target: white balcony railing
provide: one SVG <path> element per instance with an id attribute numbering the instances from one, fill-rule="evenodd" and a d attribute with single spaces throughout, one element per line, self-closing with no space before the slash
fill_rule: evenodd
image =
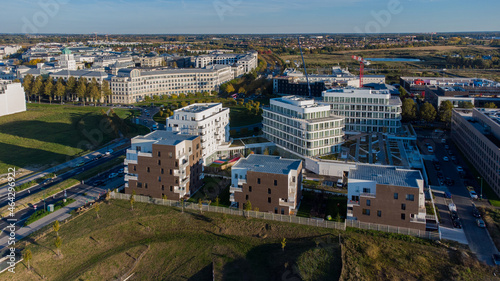
<path id="1" fill-rule="evenodd" d="M 245 179 L 238 179 L 238 184 L 239 186 L 247 183 L 247 180 Z"/>
<path id="2" fill-rule="evenodd" d="M 127 174 L 124 176 L 124 180 L 126 181 L 133 180 L 137 181 L 138 180 L 138 176 L 133 174 Z"/>
<path id="3" fill-rule="evenodd" d="M 359 206 L 360 205 L 359 201 L 349 200 L 348 201 L 348 207 L 350 205 L 354 205 Z"/>
<path id="4" fill-rule="evenodd" d="M 238 192 L 242 192 L 243 191 L 241 187 L 230 186 L 230 193 Z"/>
<path id="5" fill-rule="evenodd" d="M 180 160 L 179 163 L 179 168 L 180 170 L 184 170 L 189 164 L 189 161 L 187 160 Z"/>
<path id="6" fill-rule="evenodd" d="M 235 198 L 234 194 L 230 194 L 230 202 L 235 202 Z"/>
<path id="7" fill-rule="evenodd" d="M 180 182 L 179 186 L 182 188 L 186 187 L 186 185 L 189 181 L 190 180 L 189 177 L 185 177 L 187 178 L 182 179 Z"/>
<path id="8" fill-rule="evenodd" d="M 143 157 L 152 157 L 152 153 L 142 152 L 138 152 L 137 155 Z"/>
<path id="9" fill-rule="evenodd" d="M 280 198 L 279 201 L 279 205 L 282 206 L 293 207 L 295 206 L 295 202 L 293 201 L 287 200 L 286 202 L 285 200 Z"/>
<path id="10" fill-rule="evenodd" d="M 370 197 L 375 198 L 376 196 L 376 194 L 374 193 L 361 193 L 360 196 L 363 197 Z"/>
<path id="11" fill-rule="evenodd" d="M 132 164 L 138 164 L 137 160 L 127 159 L 125 159 L 124 162 L 125 165 Z"/>
<path id="12" fill-rule="evenodd" d="M 417 223 L 426 223 L 426 219 L 424 218 L 416 217 L 412 217 L 414 218 L 410 218 L 410 222 Z"/>

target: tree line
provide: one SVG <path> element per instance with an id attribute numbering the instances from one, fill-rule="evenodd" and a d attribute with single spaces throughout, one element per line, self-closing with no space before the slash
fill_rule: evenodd
<path id="1" fill-rule="evenodd" d="M 89 83 L 87 79 L 82 77 L 78 79 L 72 76 L 65 80 L 62 77 L 55 80 L 50 77 L 44 78 L 38 75 L 35 79 L 31 74 L 27 74 L 22 83 L 28 101 L 38 99 L 39 104 L 41 102 L 42 98 L 47 100 L 51 103 L 55 100 L 59 101 L 61 104 L 65 101 L 80 101 L 85 106 L 87 102 L 93 102 L 95 106 L 98 103 L 108 103 L 112 94 L 108 81 L 104 80 L 100 85 L 94 77 Z"/>

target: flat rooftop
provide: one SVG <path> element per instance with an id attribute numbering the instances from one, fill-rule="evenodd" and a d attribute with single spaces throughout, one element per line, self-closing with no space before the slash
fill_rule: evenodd
<path id="1" fill-rule="evenodd" d="M 358 165 L 354 168 L 350 168 L 348 178 L 351 179 L 374 181 L 378 184 L 420 188 L 416 180 L 423 180 L 422 176 L 420 172 L 415 170 L 401 169 L 389 166 L 363 165 Z"/>
<path id="2" fill-rule="evenodd" d="M 191 113 L 199 113 L 214 107 L 221 104 L 222 103 L 198 103 L 200 104 L 195 104 L 187 106 L 177 110 L 176 111 Z"/>
<path id="3" fill-rule="evenodd" d="M 156 142 L 153 143 L 157 144 L 164 145 L 176 145 L 186 140 L 191 141 L 197 138 L 199 136 L 189 135 L 180 134 L 177 132 L 172 132 L 160 130 L 157 130 L 146 135 L 142 136 L 135 137 L 134 139 L 147 140 L 151 140 Z"/>
<path id="4" fill-rule="evenodd" d="M 279 156 L 260 155 L 252 154 L 246 158 L 241 158 L 232 168 L 244 168 L 250 171 L 266 173 L 279 174 L 289 174 L 290 170 L 298 170 L 301 160 L 288 159 L 284 159 Z"/>

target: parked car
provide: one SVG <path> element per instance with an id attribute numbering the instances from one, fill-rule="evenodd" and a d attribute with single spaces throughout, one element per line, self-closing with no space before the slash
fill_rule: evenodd
<path id="1" fill-rule="evenodd" d="M 441 139 L 441 143 L 445 144 L 446 143 L 446 139 L 442 138 L 444 139 Z"/>
<path id="2" fill-rule="evenodd" d="M 437 177 L 440 179 L 442 179 L 444 176 L 442 172 L 440 171 L 437 172 Z"/>
<path id="3" fill-rule="evenodd" d="M 93 185 L 96 186 L 100 186 L 104 184 L 104 181 L 102 180 L 99 180 L 95 181 Z"/>
<path id="4" fill-rule="evenodd" d="M 452 198 L 452 196 L 450 192 L 446 191 L 444 194 L 444 197 L 447 198 Z"/>
<path id="5" fill-rule="evenodd" d="M 462 226 L 461 222 L 459 218 L 454 219 L 456 220 L 452 220 L 453 227 L 461 229 L 462 227 Z"/>
<path id="6" fill-rule="evenodd" d="M 428 146 L 428 148 L 427 146 L 428 152 L 432 153 L 433 151 L 434 153 L 433 148 L 432 146 Z"/>
<path id="7" fill-rule="evenodd" d="M 445 184 L 449 186 L 454 185 L 454 180 L 450 179 L 452 178 L 447 177 L 445 180 Z"/>
<path id="8" fill-rule="evenodd" d="M 500 265 L 500 255 L 498 254 L 493 254 L 492 256 L 494 264 L 496 265 Z"/>
<path id="9" fill-rule="evenodd" d="M 336 184 L 337 187 L 342 188 L 343 186 L 343 180 L 342 179 L 338 179 L 337 183 Z"/>
<path id="10" fill-rule="evenodd" d="M 461 173 L 464 172 L 463 168 L 461 166 L 457 166 L 457 168 L 456 166 L 457 172 Z"/>
<path id="11" fill-rule="evenodd" d="M 93 158 L 93 160 L 97 160 L 103 157 L 103 155 L 101 154 L 98 155 Z"/>
<path id="12" fill-rule="evenodd" d="M 114 178 L 118 176 L 118 173 L 112 173 L 107 177 L 110 179 Z"/>
<path id="13" fill-rule="evenodd" d="M 110 150 L 106 151 L 107 152 L 104 154 L 109 155 L 114 152 L 113 151 L 112 149 L 108 149 Z"/>
<path id="14" fill-rule="evenodd" d="M 475 218 L 480 218 L 481 216 L 481 215 L 478 209 L 476 208 L 475 204 L 472 204 L 473 210 L 472 208 L 472 213 Z"/>
<path id="15" fill-rule="evenodd" d="M 486 227 L 484 221 L 481 219 L 476 219 L 476 224 L 477 222 L 478 227 L 484 228 Z"/>
<path id="16" fill-rule="evenodd" d="M 449 149 L 449 145 L 446 145 L 444 146 L 447 151 Z"/>
<path id="17" fill-rule="evenodd" d="M 124 168 L 121 168 L 118 172 L 119 174 L 123 174 L 124 172 Z"/>
<path id="18" fill-rule="evenodd" d="M 456 160 L 458 159 L 454 156 L 451 156 L 451 160 L 454 162 L 458 161 Z"/>
<path id="19" fill-rule="evenodd" d="M 469 192 L 471 199 L 476 199 L 474 200 L 478 199 L 477 193 L 474 191 L 469 191 Z"/>
<path id="20" fill-rule="evenodd" d="M 443 161 L 448 162 L 449 160 L 450 159 L 446 156 L 444 156 L 443 159 Z"/>

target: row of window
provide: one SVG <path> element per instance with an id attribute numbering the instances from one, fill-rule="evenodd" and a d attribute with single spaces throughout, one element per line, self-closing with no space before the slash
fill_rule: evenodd
<path id="1" fill-rule="evenodd" d="M 370 209 L 362 209 L 362 213 L 363 215 L 370 216 Z M 381 217 L 382 216 L 382 212 L 381 210 L 377 210 L 377 217 Z M 406 215 L 405 213 L 401 213 L 401 220 L 405 220 L 406 219 Z"/>

